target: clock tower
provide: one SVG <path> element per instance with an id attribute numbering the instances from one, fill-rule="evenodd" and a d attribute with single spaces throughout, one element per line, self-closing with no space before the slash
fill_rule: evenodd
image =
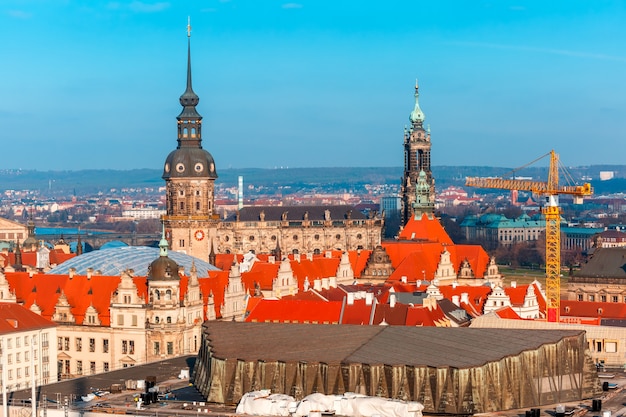
<path id="1" fill-rule="evenodd" d="M 186 89 L 179 100 L 183 109 L 177 117 L 177 147 L 167 157 L 164 165 L 162 177 L 166 184 L 166 213 L 163 218 L 166 235 L 170 248 L 208 261 L 210 241 L 215 238 L 219 216 L 215 214 L 214 197 L 214 184 L 217 174 L 213 157 L 208 151 L 202 148 L 202 117 L 196 110 L 199 99 L 192 87 L 190 40 L 191 28 L 188 24 L 188 49 Z"/>
<path id="2" fill-rule="evenodd" d="M 420 107 L 418 99 L 419 95 L 417 80 L 416 82 L 415 89 L 415 103 L 413 111 L 410 114 L 410 121 L 411 125 L 409 129 L 405 128 L 404 137 L 404 172 L 401 189 L 402 209 L 402 221 L 405 225 L 414 213 L 414 203 L 416 203 L 416 188 L 419 181 L 422 189 L 421 195 L 427 194 L 428 204 L 424 205 L 424 201 L 419 202 L 422 208 L 426 207 L 433 212 L 435 196 L 434 181 L 431 170 L 431 147 L 430 128 L 424 128 L 424 124 L 425 116 Z M 422 190 L 426 186 L 428 190 Z"/>

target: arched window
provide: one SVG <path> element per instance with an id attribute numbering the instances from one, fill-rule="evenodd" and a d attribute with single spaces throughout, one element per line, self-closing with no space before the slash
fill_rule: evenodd
<path id="1" fill-rule="evenodd" d="M 156 300 L 160 300 L 160 292 L 157 290 L 155 290 Z"/>
<path id="2" fill-rule="evenodd" d="M 172 319 L 169 315 L 166 320 L 167 323 L 170 324 L 172 323 Z"/>
<path id="3" fill-rule="evenodd" d="M 171 300 L 172 296 L 172 291 L 168 289 L 166 292 L 166 294 L 165 299 L 167 300 Z"/>
<path id="4" fill-rule="evenodd" d="M 155 323 L 158 324 L 159 324 L 160 320 L 160 319 L 157 315 L 155 318 Z"/>

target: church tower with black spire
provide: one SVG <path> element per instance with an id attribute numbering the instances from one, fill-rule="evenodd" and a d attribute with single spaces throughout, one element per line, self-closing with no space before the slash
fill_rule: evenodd
<path id="1" fill-rule="evenodd" d="M 404 225 L 413 216 L 416 199 L 416 188 L 419 182 L 421 182 L 421 195 L 424 199 L 424 184 L 426 184 L 428 189 L 428 195 L 425 196 L 429 203 L 425 205 L 423 200 L 419 206 L 426 207 L 434 212 L 435 190 L 434 185 L 435 181 L 432 175 L 431 166 L 431 147 L 430 128 L 424 128 L 424 124 L 425 116 L 419 105 L 419 88 L 416 80 L 415 89 L 415 103 L 414 108 L 409 117 L 411 125 L 409 129 L 405 128 L 404 137 L 404 173 L 402 181 L 401 193 L 402 205 L 402 220 Z"/>
<path id="2" fill-rule="evenodd" d="M 186 89 L 179 100 L 183 109 L 177 117 L 177 147 L 166 158 L 162 177 L 166 183 L 166 213 L 163 217 L 166 237 L 172 250 L 185 253 L 208 261 L 210 241 L 216 238 L 219 216 L 215 214 L 214 195 L 214 183 L 218 176 L 212 155 L 202 147 L 202 117 L 196 110 L 200 97 L 192 90 L 191 56 L 190 43 L 191 25 L 187 25 L 188 44 Z"/>

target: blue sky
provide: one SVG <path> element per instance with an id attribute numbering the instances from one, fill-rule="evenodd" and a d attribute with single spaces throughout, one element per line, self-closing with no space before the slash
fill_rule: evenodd
<path id="1" fill-rule="evenodd" d="M 401 166 L 403 131 L 413 106 L 414 79 L 419 78 L 421 107 L 432 130 L 432 165 L 485 165 L 518 167 L 555 148 L 566 166 L 626 163 L 626 6 L 624 1 L 522 1 L 494 0 L 486 1 L 218 0 L 125 1 L 3 0 L 0 4 L 0 135 L 3 152 L 0 167 L 47 170 L 161 168 L 167 154 L 176 147 L 176 117 L 181 109 L 178 99 L 185 89 L 187 16 L 191 16 L 193 85 L 200 98 L 198 109 L 203 118 L 203 146 L 213 154 L 218 168 L 260 167 Z"/>

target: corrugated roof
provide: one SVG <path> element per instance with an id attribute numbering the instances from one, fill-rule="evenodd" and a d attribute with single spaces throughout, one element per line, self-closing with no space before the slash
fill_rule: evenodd
<path id="1" fill-rule="evenodd" d="M 536 349 L 545 344 L 552 344 L 564 338 L 579 335 L 583 331 L 573 330 L 537 330 L 417 327 L 397 326 L 321 325 L 224 322 L 214 321 L 204 323 L 204 331 L 208 334 L 213 356 L 224 359 L 265 360 L 320 362 L 331 364 L 346 363 L 356 363 L 466 368 L 478 366 L 526 351 Z"/>

